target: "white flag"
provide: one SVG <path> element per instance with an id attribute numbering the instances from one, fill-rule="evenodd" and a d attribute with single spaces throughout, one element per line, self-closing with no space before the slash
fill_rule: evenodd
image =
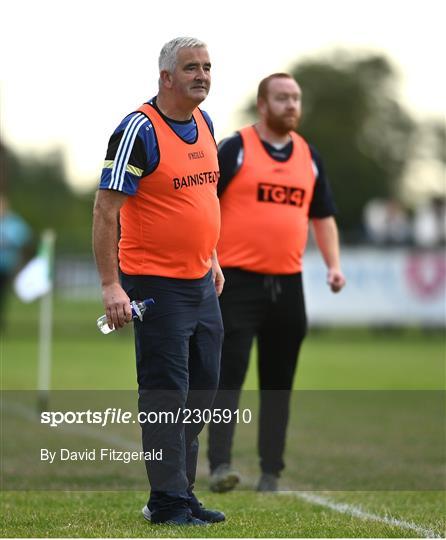
<path id="1" fill-rule="evenodd" d="M 51 231 L 46 231 L 43 235 L 38 255 L 34 258 L 19 272 L 14 281 L 14 290 L 18 297 L 24 302 L 30 302 L 48 293 L 52 287 L 52 265 L 53 255 L 54 233 Z"/>

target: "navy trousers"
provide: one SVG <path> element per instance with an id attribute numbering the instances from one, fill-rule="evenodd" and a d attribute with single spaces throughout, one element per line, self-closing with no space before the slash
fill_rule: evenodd
<path id="1" fill-rule="evenodd" d="M 151 490 L 148 505 L 152 513 L 152 521 L 161 522 L 189 511 L 190 495 L 194 486 L 198 453 L 198 435 L 204 426 L 203 421 L 184 423 L 183 409 L 202 410 L 212 407 L 218 383 L 223 332 L 222 319 L 211 271 L 202 278 L 189 280 L 150 276 L 136 276 L 122 275 L 122 284 L 131 300 L 152 298 L 156 301 L 146 312 L 142 322 L 136 320 L 134 325 L 137 373 L 140 412 L 167 413 L 178 420 L 171 422 L 166 414 L 155 423 L 141 423 L 143 451 L 163 450 L 163 461 L 146 461 L 146 468 Z"/>

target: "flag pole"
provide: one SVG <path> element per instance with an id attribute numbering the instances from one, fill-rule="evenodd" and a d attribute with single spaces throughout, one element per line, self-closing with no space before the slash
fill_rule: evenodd
<path id="1" fill-rule="evenodd" d="M 46 256 L 48 261 L 49 280 L 51 284 L 49 290 L 40 298 L 39 335 L 38 377 L 38 407 L 40 411 L 47 409 L 51 380 L 52 348 L 53 310 L 54 257 L 55 231 L 48 229 L 43 232 L 41 244 L 42 255 Z"/>

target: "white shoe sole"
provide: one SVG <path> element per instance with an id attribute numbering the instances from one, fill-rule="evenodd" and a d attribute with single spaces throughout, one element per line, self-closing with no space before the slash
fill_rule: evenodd
<path id="1" fill-rule="evenodd" d="M 141 511 L 143 515 L 144 519 L 148 520 L 146 521 L 151 521 L 151 513 L 147 505 L 145 505 L 142 509 Z"/>

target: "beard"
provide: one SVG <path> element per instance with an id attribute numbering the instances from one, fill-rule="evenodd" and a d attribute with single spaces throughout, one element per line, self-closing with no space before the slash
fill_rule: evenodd
<path id="1" fill-rule="evenodd" d="M 285 135 L 291 131 L 296 130 L 298 125 L 299 120 L 298 116 L 282 115 L 275 115 L 269 110 L 267 115 L 265 119 L 266 125 L 274 132 L 280 135 Z"/>

